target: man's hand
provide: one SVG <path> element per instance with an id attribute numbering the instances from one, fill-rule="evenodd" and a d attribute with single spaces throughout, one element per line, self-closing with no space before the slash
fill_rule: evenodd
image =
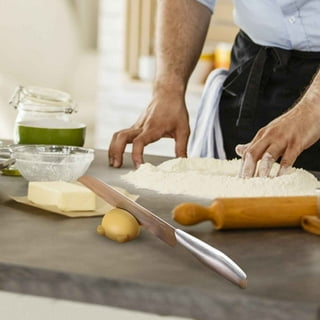
<path id="1" fill-rule="evenodd" d="M 187 109 L 185 103 L 185 93 L 189 77 L 199 58 L 210 22 L 211 12 L 207 7 L 194 0 L 181 0 L 177 1 L 167 0 L 158 1 L 156 32 L 156 40 L 155 49 L 157 60 L 152 102 L 136 123 L 132 127 L 120 131 L 114 134 L 109 149 L 109 162 L 111 166 L 119 168 L 122 164 L 123 154 L 127 144 L 133 143 L 132 159 L 135 165 L 139 166 L 143 161 L 143 151 L 145 146 L 164 137 L 170 137 L 175 139 L 175 152 L 177 157 L 186 157 L 187 144 L 190 132 Z"/>
<path id="2" fill-rule="evenodd" d="M 133 147 L 132 152 L 132 160 L 137 168 L 143 162 L 143 155 L 144 147 L 149 144 L 158 140 L 163 137 L 169 137 L 175 139 L 175 152 L 177 157 L 187 157 L 187 145 L 190 132 L 188 114 L 183 98 L 175 95 L 167 95 L 163 94 L 158 98 L 154 98 L 152 102 L 138 120 L 132 127 L 116 132 L 113 136 L 109 149 L 109 164 L 114 167 L 121 167 L 123 159 L 123 154 L 127 144 L 132 143 Z"/>
<path id="3" fill-rule="evenodd" d="M 252 141 L 245 145 L 237 145 L 236 150 L 237 154 L 242 157 L 243 161 L 242 167 L 240 173 L 240 177 L 247 178 L 257 175 L 263 177 L 269 176 L 273 163 L 281 157 L 279 175 L 284 174 L 294 163 L 300 153 L 315 143 L 320 139 L 320 76 L 318 74 L 302 99 L 296 106 L 283 115 L 277 118 L 261 129 L 258 132 Z M 258 167 L 257 162 L 261 160 Z"/>

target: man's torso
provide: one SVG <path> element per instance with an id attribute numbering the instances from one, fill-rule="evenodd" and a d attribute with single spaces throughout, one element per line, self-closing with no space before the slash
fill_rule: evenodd
<path id="1" fill-rule="evenodd" d="M 234 4 L 234 22 L 256 43 L 262 45 L 281 48 L 290 50 L 311 51 L 316 51 L 320 52 L 320 0 L 233 0 Z M 208 7 L 209 9 L 213 10 L 217 0 L 197 0 Z"/>

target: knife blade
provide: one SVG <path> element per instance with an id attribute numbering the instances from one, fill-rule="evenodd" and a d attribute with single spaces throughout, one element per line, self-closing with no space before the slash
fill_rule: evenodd
<path id="1" fill-rule="evenodd" d="M 180 229 L 174 227 L 150 211 L 139 204 L 128 198 L 112 187 L 97 178 L 90 176 L 83 176 L 78 179 L 78 181 L 87 187 L 100 197 L 105 200 L 113 206 L 126 210 L 135 216 L 139 223 L 145 227 L 149 231 L 169 245 L 173 247 L 178 243 L 184 247 L 197 258 L 201 262 L 221 275 L 228 280 L 242 288 L 247 287 L 247 277 L 243 270 L 232 260 L 222 252 L 199 239 L 187 233 Z"/>

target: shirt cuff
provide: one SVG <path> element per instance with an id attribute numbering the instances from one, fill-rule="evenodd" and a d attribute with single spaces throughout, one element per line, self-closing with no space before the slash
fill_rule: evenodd
<path id="1" fill-rule="evenodd" d="M 212 12 L 214 11 L 215 3 L 216 5 L 216 0 L 195 0 L 197 1 L 205 6 Z"/>

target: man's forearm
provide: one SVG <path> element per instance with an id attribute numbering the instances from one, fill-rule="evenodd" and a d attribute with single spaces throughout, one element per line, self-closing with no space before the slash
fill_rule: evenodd
<path id="1" fill-rule="evenodd" d="M 306 105 L 315 109 L 315 111 L 319 111 L 317 112 L 320 116 L 320 69 L 319 69 L 309 87 L 302 98 L 301 97 L 300 103 Z"/>
<path id="2" fill-rule="evenodd" d="M 184 94 L 188 80 L 196 64 L 202 49 L 210 21 L 211 13 L 209 9 L 194 0 L 158 0 L 158 8 L 156 32 L 156 45 L 157 67 L 155 82 L 155 90 L 161 89 L 179 92 Z"/>

